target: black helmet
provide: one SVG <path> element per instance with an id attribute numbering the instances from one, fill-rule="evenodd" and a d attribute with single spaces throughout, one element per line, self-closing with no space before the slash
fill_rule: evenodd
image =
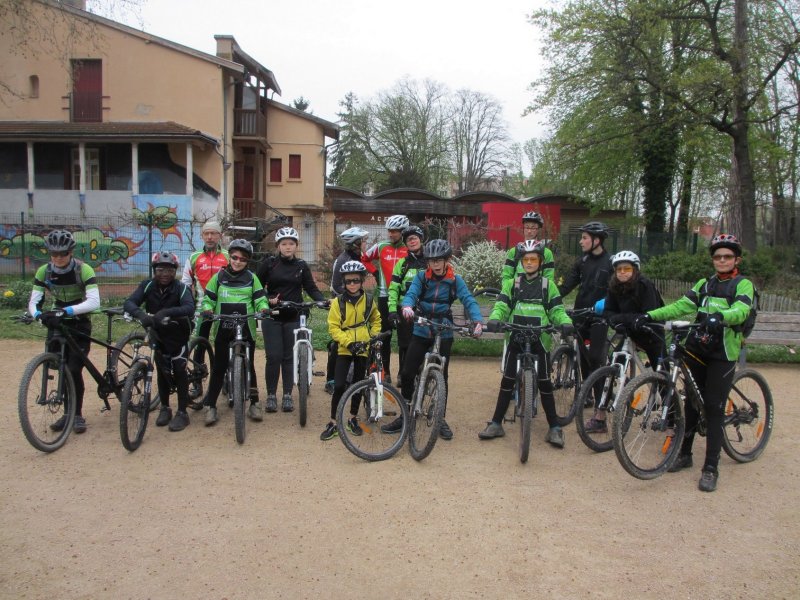
<path id="1" fill-rule="evenodd" d="M 579 228 L 580 231 L 588 234 L 594 237 L 597 237 L 604 241 L 608 236 L 608 228 L 601 222 L 593 221 L 586 224 Z"/>
<path id="2" fill-rule="evenodd" d="M 47 235 L 45 242 L 48 251 L 52 252 L 65 251 L 70 251 L 75 247 L 76 243 L 71 232 L 63 230 L 54 230 Z"/>
<path id="3" fill-rule="evenodd" d="M 177 269 L 179 264 L 177 256 L 173 253 L 166 251 L 161 251 L 153 254 L 151 259 L 151 263 L 153 267 L 161 265 L 166 265 Z"/>
<path id="4" fill-rule="evenodd" d="M 712 255 L 719 248 L 727 248 L 733 251 L 738 258 L 742 255 L 742 246 L 738 239 L 733 234 L 720 234 L 712 238 L 709 249 Z"/>
<path id="5" fill-rule="evenodd" d="M 538 212 L 534 211 L 530 211 L 525 213 L 522 217 L 522 223 L 529 222 L 534 222 L 542 226 L 544 225 L 544 221 L 542 217 Z"/>
<path id="6" fill-rule="evenodd" d="M 424 258 L 431 259 L 449 258 L 452 254 L 452 249 L 450 245 L 446 240 L 440 239 L 434 239 L 425 244 L 424 249 Z"/>
<path id="7" fill-rule="evenodd" d="M 425 235 L 423 230 L 419 227 L 415 225 L 410 225 L 403 230 L 402 235 L 403 242 L 405 243 L 408 237 L 413 235 L 418 237 L 421 243 L 425 241 Z"/>
<path id="8" fill-rule="evenodd" d="M 253 252 L 253 248 L 252 243 L 244 239 L 235 239 L 230 242 L 228 249 L 229 253 L 235 250 L 238 250 L 245 253 L 248 257 L 252 257 Z"/>

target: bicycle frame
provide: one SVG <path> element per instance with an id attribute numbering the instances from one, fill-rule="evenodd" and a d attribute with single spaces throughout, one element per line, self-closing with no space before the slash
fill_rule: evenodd
<path id="1" fill-rule="evenodd" d="M 313 369 L 314 355 L 312 343 L 312 330 L 307 325 L 307 318 L 306 314 L 301 312 L 299 323 L 299 327 L 293 330 L 294 335 L 293 358 L 293 366 L 294 382 L 296 386 L 300 382 L 299 361 L 300 352 L 304 352 L 308 355 L 307 366 L 307 380 L 310 385 L 313 380 Z"/>
<path id="2" fill-rule="evenodd" d="M 368 376 L 375 382 L 375 389 L 376 397 L 374 403 L 370 402 L 370 414 L 368 418 L 368 422 L 373 423 L 377 422 L 384 416 L 383 407 L 384 394 L 383 391 L 383 368 L 381 351 L 383 343 L 378 335 L 377 338 L 371 344 L 370 354 L 375 357 L 375 367 Z"/>
<path id="3" fill-rule="evenodd" d="M 618 372 L 618 383 L 616 392 L 613 401 L 602 408 L 612 413 L 617 407 L 624 387 L 628 380 L 627 372 L 632 360 L 638 372 L 643 372 L 646 368 L 644 364 L 639 356 L 634 343 L 629 336 L 626 335 L 623 342 L 622 347 L 612 353 L 611 360 L 609 366 L 615 367 Z M 609 391 L 609 387 L 611 383 L 611 379 L 606 379 L 601 397 L 606 398 Z"/>

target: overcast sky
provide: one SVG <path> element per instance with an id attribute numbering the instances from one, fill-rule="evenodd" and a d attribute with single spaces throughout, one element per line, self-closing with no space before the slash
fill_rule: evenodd
<path id="1" fill-rule="evenodd" d="M 287 104 L 304 95 L 315 115 L 336 122 L 339 102 L 350 90 L 362 99 L 370 99 L 380 90 L 388 89 L 403 76 L 441 81 L 452 90 L 467 88 L 493 95 L 502 103 L 511 136 L 517 142 L 543 135 L 536 116 L 520 116 L 532 98 L 527 86 L 538 76 L 541 59 L 537 43 L 538 33 L 525 17 L 544 0 L 408 0 L 390 3 L 379 0 L 142 0 L 141 24 L 129 19 L 127 23 L 159 36 L 214 55 L 215 49 L 214 34 L 232 34 L 243 50 L 274 73 L 283 93 L 276 99 Z"/>

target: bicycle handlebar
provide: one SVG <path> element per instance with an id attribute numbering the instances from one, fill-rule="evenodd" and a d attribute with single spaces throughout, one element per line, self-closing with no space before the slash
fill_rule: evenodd
<path id="1" fill-rule="evenodd" d="M 252 318 L 258 320 L 267 318 L 267 315 L 261 312 L 255 312 L 257 313 L 239 314 L 215 314 L 208 317 L 202 317 L 208 321 L 222 321 L 226 320 L 231 321 L 244 321 Z"/>
<path id="2" fill-rule="evenodd" d="M 315 307 L 318 308 L 329 308 L 329 301 L 319 301 L 297 302 L 283 300 L 271 307 L 273 312 L 274 311 L 281 308 L 291 308 L 302 309 Z"/>
<path id="3" fill-rule="evenodd" d="M 451 323 L 439 322 L 438 323 L 429 318 L 418 314 L 415 321 L 417 324 L 429 326 L 441 330 L 451 330 L 465 336 L 472 336 L 472 328 L 464 326 L 456 325 Z"/>

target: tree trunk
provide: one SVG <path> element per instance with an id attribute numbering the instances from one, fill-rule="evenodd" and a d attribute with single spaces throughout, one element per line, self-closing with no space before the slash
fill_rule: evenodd
<path id="1" fill-rule="evenodd" d="M 676 231 L 677 242 L 676 247 L 683 250 L 687 249 L 688 237 L 688 229 L 689 217 L 691 206 L 691 199 L 696 158 L 693 155 L 688 158 L 683 170 L 683 176 L 682 187 L 679 201 L 680 206 Z"/>

